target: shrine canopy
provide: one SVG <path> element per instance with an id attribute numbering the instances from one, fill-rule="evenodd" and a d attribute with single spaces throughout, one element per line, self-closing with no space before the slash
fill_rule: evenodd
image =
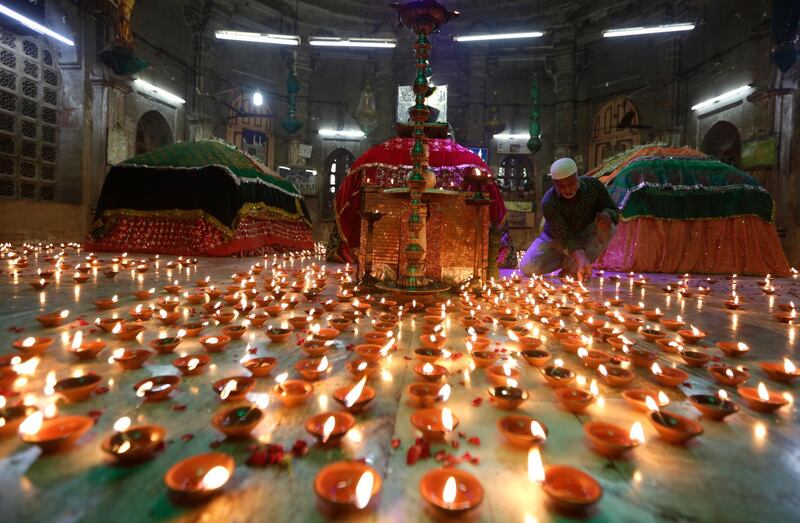
<path id="1" fill-rule="evenodd" d="M 385 189 L 405 187 L 405 178 L 412 168 L 411 150 L 414 142 L 413 138 L 397 137 L 372 147 L 359 157 L 351 167 L 335 198 L 335 213 L 340 242 L 338 248 L 338 253 L 341 258 L 351 262 L 355 261 L 353 250 L 360 246 L 360 219 L 361 201 L 360 190 L 362 185 L 377 186 Z M 436 188 L 458 190 L 462 188 L 463 176 L 478 167 L 484 175 L 490 176 L 489 168 L 481 158 L 469 150 L 450 139 L 442 138 L 432 138 L 428 142 L 430 168 L 436 176 Z M 499 190 L 495 183 L 489 183 L 484 190 L 485 195 L 493 200 L 490 206 L 490 218 L 492 225 L 500 225 L 506 217 L 506 208 Z"/>
<path id="2" fill-rule="evenodd" d="M 775 207 L 774 200 L 755 178 L 744 172 L 693 149 L 653 145 L 647 145 L 634 148 L 607 161 L 589 174 L 603 180 L 620 210 L 621 220 L 616 234 L 603 257 L 596 263 L 598 267 L 618 271 L 684 273 L 727 273 L 787 276 L 790 270 L 773 222 Z"/>
<path id="3" fill-rule="evenodd" d="M 133 157 L 111 168 L 105 180 L 97 205 L 94 225 L 87 242 L 88 249 L 100 251 L 121 251 L 192 255 L 251 255 L 313 248 L 309 214 L 302 196 L 291 183 L 271 173 L 264 165 L 225 142 L 213 140 L 178 143 Z"/>

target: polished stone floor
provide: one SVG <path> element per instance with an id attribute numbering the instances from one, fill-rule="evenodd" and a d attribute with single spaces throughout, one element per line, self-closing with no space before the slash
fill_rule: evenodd
<path id="1" fill-rule="evenodd" d="M 162 327 L 157 320 L 146 321 L 143 339 L 120 343 L 110 334 L 91 332 L 95 317 L 125 316 L 138 302 L 131 291 L 163 286 L 176 280 L 187 290 L 205 275 L 217 286 L 230 285 L 232 272 L 243 271 L 262 259 L 200 259 L 198 265 L 168 270 L 166 256 L 145 275 L 123 270 L 113 281 L 99 273 L 77 286 L 69 273 L 40 292 L 28 286 L 32 272 L 49 264 L 31 254 L 28 267 L 16 278 L 4 261 L 0 278 L 0 355 L 13 354 L 12 341 L 30 336 L 54 337 L 33 377 L 9 392 L 9 404 L 33 394 L 37 403 L 52 401 L 43 391 L 49 370 L 59 379 L 91 371 L 101 375 L 109 391 L 77 404 L 58 402 L 59 414 L 94 414 L 98 423 L 68 452 L 48 456 L 14 436 L 0 439 L 0 516 L 3 521 L 48 522 L 141 521 L 311 522 L 325 520 L 315 504 L 313 480 L 323 465 L 346 458 L 365 459 L 384 477 L 376 509 L 356 521 L 406 522 L 427 521 L 440 517 L 428 509 L 417 488 L 423 473 L 440 466 L 433 457 L 407 465 L 407 452 L 417 436 L 409 420 L 415 409 L 408 404 L 406 386 L 415 381 L 413 354 L 423 325 L 421 315 L 407 315 L 399 325 L 399 348 L 385 364 L 385 371 L 372 384 L 378 395 L 337 450 L 312 447 L 308 455 L 293 460 L 290 466 L 251 467 L 245 464 L 255 442 L 224 440 L 209 422 L 221 403 L 209 384 L 222 377 L 247 374 L 239 362 L 253 347 L 257 356 L 274 356 L 280 361 L 270 377 L 258 379 L 255 392 L 271 392 L 275 376 L 285 371 L 296 378 L 295 363 L 305 357 L 294 336 L 286 343 L 272 344 L 261 329 L 250 329 L 243 339 L 231 342 L 224 353 L 212 354 L 213 365 L 206 374 L 185 378 L 167 402 L 141 403 L 131 386 L 145 377 L 176 373 L 172 355 L 156 355 L 141 370 L 125 371 L 107 360 L 116 347 L 136 347 L 175 329 Z M 661 366 L 685 369 L 690 378 L 678 388 L 667 390 L 671 403 L 667 410 L 696 419 L 700 417 L 685 396 L 724 388 L 742 410 L 721 423 L 700 419 L 704 433 L 684 447 L 661 441 L 645 415 L 621 399 L 619 390 L 600 384 L 600 397 L 584 414 L 574 415 L 560 408 L 540 372 L 514 356 L 510 359 L 522 374 L 519 384 L 531 394 L 517 412 L 532 416 L 549 427 L 549 438 L 540 451 L 545 464 L 570 465 L 591 474 L 605 489 L 601 502 L 580 520 L 603 522 L 800 522 L 800 429 L 793 401 L 773 415 L 759 414 L 744 406 L 734 388 L 717 385 L 705 369 L 687 367 L 678 355 L 661 352 L 637 333 L 626 334 L 639 345 L 658 352 Z M 589 283 L 592 298 L 602 302 L 617 295 L 627 303 L 644 302 L 648 308 L 659 307 L 668 317 L 678 315 L 708 334 L 701 350 L 724 362 L 749 367 L 751 387 L 760 382 L 792 399 L 796 386 L 768 381 L 756 362 L 795 357 L 797 327 L 777 322 L 772 316 L 780 304 L 798 299 L 799 282 L 792 279 L 773 281 L 777 294 L 765 296 L 754 278 L 737 278 L 736 287 L 745 307 L 733 313 L 721 305 L 729 297 L 732 281 L 716 276 L 710 296 L 665 294 L 661 288 L 678 280 L 676 275 L 645 275 L 649 281 L 641 288 L 626 274 L 615 281 L 607 273 Z M 467 452 L 478 459 L 458 465 L 480 479 L 486 494 L 482 505 L 463 520 L 505 522 L 568 521 L 575 517 L 555 512 L 539 485 L 528 480 L 526 450 L 509 445 L 496 427 L 496 421 L 507 413 L 487 400 L 488 383 L 481 369 L 470 371 L 462 327 L 451 316 L 446 323 L 449 335 L 446 349 L 464 355 L 446 361 L 453 393 L 446 404 L 460 420 L 457 449 L 451 444 L 433 444 L 433 449 L 461 457 Z M 331 391 L 354 383 L 343 365 L 354 356 L 349 350 L 369 328 L 369 319 L 361 319 L 355 330 L 342 335 L 328 356 L 334 372 L 316 384 L 312 399 L 304 406 L 286 409 L 273 399 L 254 435 L 255 441 L 291 446 L 298 438 L 313 443 L 302 422 L 318 412 L 339 410 Z M 167 469 L 182 458 L 212 450 L 227 452 L 236 460 L 236 471 L 221 495 L 195 508 L 178 506 L 169 499 L 162 479 Z M 167 428 L 167 447 L 151 461 L 132 467 L 113 466 L 100 447 L 121 415 Z M 612 461 L 595 453 L 586 442 L 582 425 L 597 419 L 628 427 L 637 420 L 643 423 L 646 441 L 624 459 Z M 110 342 L 97 360 L 82 363 L 65 351 L 75 331 Z M 543 346 L 588 380 L 597 377 L 537 323 L 534 329 L 547 339 Z M 39 313 L 69 308 L 71 324 L 43 330 L 33 318 Z M 724 356 L 713 344 L 728 340 L 747 342 L 752 351 L 735 361 Z M 631 387 L 658 390 L 646 369 L 635 369 L 637 377 Z M 499 348 L 509 346 L 504 327 L 490 323 L 489 335 Z M 119 295 L 118 309 L 95 311 L 93 299 Z M 186 338 L 176 352 L 192 354 L 205 353 L 195 338 Z M 331 298 L 338 288 L 331 276 L 321 300 Z M 691 287 L 707 285 L 704 276 L 691 279 Z M 266 324 L 276 325 L 292 315 L 288 312 Z M 292 270 L 311 260 L 285 262 Z M 611 348 L 597 340 L 592 347 L 611 352 Z M 220 332 L 217 326 L 208 326 L 206 333 Z M 573 328 L 576 320 L 567 318 L 566 327 Z"/>

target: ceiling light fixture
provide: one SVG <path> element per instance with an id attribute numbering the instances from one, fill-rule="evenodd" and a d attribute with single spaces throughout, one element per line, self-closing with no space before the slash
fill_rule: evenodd
<path id="1" fill-rule="evenodd" d="M 341 138 L 360 139 L 366 137 L 365 133 L 359 130 L 346 130 L 324 129 L 319 129 L 319 135 L 323 137 L 336 137 Z"/>
<path id="2" fill-rule="evenodd" d="M 527 133 L 517 134 L 505 133 L 497 134 L 492 137 L 496 140 L 510 141 L 521 140 L 528 140 L 531 136 Z"/>
<path id="3" fill-rule="evenodd" d="M 726 92 L 720 95 L 697 104 L 691 107 L 691 110 L 697 111 L 709 108 L 714 106 L 725 100 L 729 100 L 742 95 L 748 92 L 753 88 L 749 85 L 744 85 Z"/>
<path id="4" fill-rule="evenodd" d="M 185 100 L 178 96 L 141 79 L 135 79 L 134 82 L 137 92 L 158 98 L 168 103 L 179 105 L 187 103 Z"/>
<path id="5" fill-rule="evenodd" d="M 670 24 L 647 27 L 635 27 L 631 28 L 615 29 L 603 31 L 602 36 L 606 38 L 630 36 L 676 32 L 689 31 L 694 29 L 695 25 L 691 23 L 678 23 L 676 24 Z"/>
<path id="6" fill-rule="evenodd" d="M 258 90 L 253 93 L 252 101 L 254 106 L 259 107 L 263 105 L 263 95 Z"/>
<path id="7" fill-rule="evenodd" d="M 13 19 L 25 26 L 39 33 L 53 38 L 69 46 L 75 46 L 74 41 L 53 31 L 31 19 L 9 8 L 2 4 L 0 4 L 0 13 Z"/>
<path id="8" fill-rule="evenodd" d="M 533 31 L 529 32 L 507 33 L 492 34 L 472 35 L 454 36 L 454 41 L 459 42 L 475 42 L 501 40 L 522 39 L 537 38 L 542 36 L 545 34 L 540 31 Z"/>
<path id="9" fill-rule="evenodd" d="M 310 45 L 322 47 L 344 47 L 367 48 L 396 48 L 396 40 L 392 39 L 353 38 L 321 37 L 311 37 L 309 41 Z"/>
<path id="10" fill-rule="evenodd" d="M 270 44 L 293 46 L 299 46 L 301 37 L 293 35 L 270 34 L 250 32 L 223 30 L 219 30 L 215 32 L 216 39 Z"/>

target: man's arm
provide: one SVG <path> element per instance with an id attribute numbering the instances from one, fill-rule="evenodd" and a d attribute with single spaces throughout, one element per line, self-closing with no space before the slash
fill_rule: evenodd
<path id="1" fill-rule="evenodd" d="M 565 254 L 571 254 L 579 247 L 575 235 L 570 229 L 564 217 L 557 206 L 552 204 L 544 206 L 543 213 L 548 226 L 549 232 L 552 239 L 561 245 L 564 249 Z"/>
<path id="2" fill-rule="evenodd" d="M 598 186 L 598 190 L 600 193 L 600 205 L 603 209 L 599 212 L 605 212 L 611 219 L 614 224 L 618 224 L 619 220 L 619 213 L 616 204 L 612 198 L 605 185 L 600 180 L 594 179 Z"/>

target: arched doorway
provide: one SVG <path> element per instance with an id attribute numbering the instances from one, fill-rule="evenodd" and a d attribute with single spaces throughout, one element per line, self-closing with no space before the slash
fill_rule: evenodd
<path id="1" fill-rule="evenodd" d="M 740 163 L 741 153 L 741 148 L 740 135 L 736 126 L 726 121 L 719 121 L 712 126 L 702 139 L 700 151 L 710 155 L 727 164 L 738 167 Z"/>
<path id="2" fill-rule="evenodd" d="M 275 146 L 273 136 L 273 117 L 270 109 L 264 100 L 260 105 L 255 105 L 251 96 L 240 95 L 233 101 L 227 129 L 227 140 L 243 151 L 257 158 L 271 169 L 275 168 L 274 150 Z"/>
<path id="3" fill-rule="evenodd" d="M 333 217 L 333 203 L 335 199 L 335 195 L 343 180 L 355 160 L 354 155 L 346 149 L 342 148 L 338 148 L 331 152 L 326 159 L 325 164 L 325 173 L 323 195 L 324 206 L 323 207 L 323 217 L 328 219 Z"/>
<path id="4" fill-rule="evenodd" d="M 606 103 L 598 112 L 593 123 L 589 149 L 589 162 L 587 170 L 591 170 L 610 157 L 640 143 L 640 134 L 636 126 L 640 125 L 638 112 L 632 101 L 626 98 L 618 97 Z"/>
<path id="5" fill-rule="evenodd" d="M 162 114 L 155 110 L 151 110 L 143 114 L 139 120 L 137 126 L 135 153 L 140 154 L 148 152 L 174 143 L 173 133 L 166 119 Z"/>
<path id="6" fill-rule="evenodd" d="M 502 192 L 523 192 L 533 190 L 533 181 L 534 167 L 529 157 L 525 155 L 508 155 L 502 161 L 498 169 L 497 182 Z"/>

